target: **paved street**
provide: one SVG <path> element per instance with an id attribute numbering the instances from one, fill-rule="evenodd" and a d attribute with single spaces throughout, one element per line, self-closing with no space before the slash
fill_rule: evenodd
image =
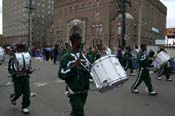
<path id="1" fill-rule="evenodd" d="M 154 89 L 159 93 L 158 96 L 149 96 L 145 91 L 145 86 L 146 85 L 142 84 L 139 89 L 141 94 L 134 94 L 130 92 L 130 88 L 136 77 L 130 77 L 129 81 L 120 88 L 117 88 L 108 92 L 102 94 L 98 92 L 94 91 L 90 91 L 87 102 L 85 108 L 85 112 L 86 116 L 175 116 L 175 81 L 169 82 L 163 80 L 161 81 L 155 80 L 155 74 L 152 74 L 152 81 Z M 35 95 L 37 96 L 31 97 L 31 102 L 30 112 L 29 116 L 64 116 L 71 110 L 70 108 L 68 99 L 64 95 L 65 86 L 64 82 L 57 78 L 58 66 L 48 62 L 40 62 L 40 60 L 33 60 L 33 67 L 40 67 L 39 71 L 33 73 L 31 77 L 31 91 L 37 94 Z M 0 65 L 0 102 L 1 100 L 0 107 L 0 116 L 24 116 L 21 112 L 21 100 L 22 99 L 18 100 L 16 107 L 11 105 L 9 99 L 9 94 L 13 92 L 12 86 L 8 77 L 7 68 L 7 64 Z M 93 84 L 90 88 L 94 88 Z M 175 79 L 175 76 L 172 77 Z"/>

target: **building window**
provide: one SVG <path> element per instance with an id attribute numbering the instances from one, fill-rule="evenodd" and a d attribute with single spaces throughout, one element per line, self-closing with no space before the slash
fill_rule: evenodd
<path id="1" fill-rule="evenodd" d="M 61 15 L 63 11 L 61 10 L 59 12 Z"/>
<path id="2" fill-rule="evenodd" d="M 97 25 L 94 27 L 96 28 L 95 31 L 97 35 L 102 35 L 103 33 L 103 25 L 101 24 Z"/>
<path id="3" fill-rule="evenodd" d="M 95 11 L 95 16 L 99 16 L 100 15 L 100 11 L 98 10 Z"/>
<path id="4" fill-rule="evenodd" d="M 69 8 L 70 12 L 72 12 L 72 7 Z"/>
<path id="5" fill-rule="evenodd" d="M 78 10 L 78 5 L 77 6 L 76 4 L 75 9 Z"/>
<path id="6" fill-rule="evenodd" d="M 93 5 L 92 4 L 90 0 L 89 2 L 89 6 Z"/>
<path id="7" fill-rule="evenodd" d="M 86 5 L 83 3 L 82 6 L 83 7 Z"/>
<path id="8" fill-rule="evenodd" d="M 65 13 L 67 12 L 67 8 L 64 9 Z"/>
<path id="9" fill-rule="evenodd" d="M 96 4 L 98 9 L 100 6 L 100 0 L 96 0 L 97 3 Z"/>

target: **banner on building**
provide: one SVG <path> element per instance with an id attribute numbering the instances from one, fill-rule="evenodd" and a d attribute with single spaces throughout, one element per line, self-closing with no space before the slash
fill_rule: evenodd
<path id="1" fill-rule="evenodd" d="M 161 39 L 159 40 L 155 40 L 155 45 L 165 45 L 165 39 Z"/>

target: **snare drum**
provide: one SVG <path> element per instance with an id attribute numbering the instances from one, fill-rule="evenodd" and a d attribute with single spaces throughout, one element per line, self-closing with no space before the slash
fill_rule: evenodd
<path id="1" fill-rule="evenodd" d="M 4 60 L 5 54 L 4 53 L 4 49 L 0 47 L 0 62 L 1 64 Z"/>
<path id="2" fill-rule="evenodd" d="M 157 56 L 155 60 L 158 64 L 162 65 L 169 61 L 170 60 L 170 56 L 166 53 L 162 51 L 161 52 L 157 54 Z"/>
<path id="3" fill-rule="evenodd" d="M 19 71 L 30 70 L 31 66 L 31 57 L 29 53 L 28 52 L 24 52 L 22 53 L 15 53 L 14 65 L 14 69 L 19 72 Z"/>
<path id="4" fill-rule="evenodd" d="M 97 88 L 100 92 L 104 92 L 109 90 L 115 87 L 117 87 L 127 81 L 128 79 L 127 75 L 125 71 L 119 62 L 119 60 L 113 55 L 110 55 L 102 57 L 96 61 L 92 64 L 91 73 Z"/>

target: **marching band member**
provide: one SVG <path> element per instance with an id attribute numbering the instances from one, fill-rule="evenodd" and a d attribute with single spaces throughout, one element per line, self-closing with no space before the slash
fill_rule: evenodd
<path id="1" fill-rule="evenodd" d="M 101 56 L 105 54 L 103 48 L 101 44 L 98 44 L 96 50 L 95 60 L 99 59 Z"/>
<path id="2" fill-rule="evenodd" d="M 107 46 L 106 48 L 105 46 L 105 51 L 106 55 L 112 55 L 112 50 Z"/>
<path id="3" fill-rule="evenodd" d="M 90 47 L 87 54 L 87 57 L 91 64 L 94 63 L 96 55 L 95 51 L 96 53 L 96 51 L 91 48 L 93 47 Z"/>
<path id="4" fill-rule="evenodd" d="M 126 50 L 123 56 L 123 62 L 124 68 L 127 72 L 128 69 L 130 69 L 130 76 L 134 76 L 135 74 L 134 75 L 133 70 L 132 59 L 133 57 L 131 53 L 131 49 L 128 45 L 126 48 Z"/>
<path id="5" fill-rule="evenodd" d="M 81 45 L 82 37 L 77 33 L 73 33 L 70 38 L 70 39 L 72 46 L 72 51 L 64 55 L 63 56 L 61 59 L 60 66 L 58 74 L 59 78 L 60 78 L 65 81 L 67 85 L 67 89 L 69 92 L 69 97 L 72 110 L 70 115 L 73 116 L 84 116 L 84 105 L 85 105 L 88 94 L 89 84 L 89 80 L 90 74 L 88 70 L 85 69 L 89 67 L 88 65 L 89 65 L 86 59 L 83 54 L 80 53 L 83 51 L 79 51 Z"/>
<path id="6" fill-rule="evenodd" d="M 63 56 L 65 54 L 69 53 L 71 48 L 70 47 L 69 43 L 65 43 L 65 47 L 62 49 L 61 56 Z"/>
<path id="7" fill-rule="evenodd" d="M 22 104 L 22 112 L 26 114 L 30 113 L 28 108 L 30 105 L 30 89 L 29 74 L 31 74 L 31 71 L 29 70 L 25 70 L 21 72 L 16 71 L 14 67 L 15 58 L 13 57 L 11 57 L 8 64 L 8 70 L 12 78 L 13 84 L 14 82 L 14 94 L 11 94 L 10 97 L 11 103 L 14 105 L 16 105 L 16 100 L 22 95 L 23 95 Z M 25 46 L 23 44 L 19 44 L 18 46 L 17 44 L 17 52 L 20 53 L 24 52 L 25 50 Z"/>
<path id="8" fill-rule="evenodd" d="M 141 44 L 141 50 L 138 55 L 137 58 L 139 59 L 137 59 L 140 65 L 139 69 L 139 73 L 137 78 L 134 84 L 132 85 L 131 90 L 133 93 L 139 93 L 139 90 L 138 92 L 137 88 L 142 82 L 143 80 L 146 85 L 148 89 L 148 94 L 151 95 L 155 95 L 158 93 L 154 91 L 153 90 L 153 86 L 152 88 L 151 80 L 148 67 L 150 67 L 148 66 L 152 63 L 153 59 L 152 57 L 154 56 L 150 55 L 149 56 L 145 54 L 146 48 L 146 44 Z"/>
<path id="9" fill-rule="evenodd" d="M 166 80 L 168 81 L 172 81 L 171 77 L 170 79 L 171 68 L 169 60 L 168 62 L 160 66 L 160 68 L 157 79 L 160 80 L 162 80 L 161 76 L 164 75 L 166 75 Z M 164 48 L 165 47 L 161 47 L 158 52 L 159 53 L 162 51 L 166 53 L 167 53 Z"/>
<path id="10" fill-rule="evenodd" d="M 100 44 L 97 45 L 96 56 L 96 60 L 102 57 L 107 55 L 111 55 L 112 53 L 111 49 L 108 47 L 104 47 Z"/>

